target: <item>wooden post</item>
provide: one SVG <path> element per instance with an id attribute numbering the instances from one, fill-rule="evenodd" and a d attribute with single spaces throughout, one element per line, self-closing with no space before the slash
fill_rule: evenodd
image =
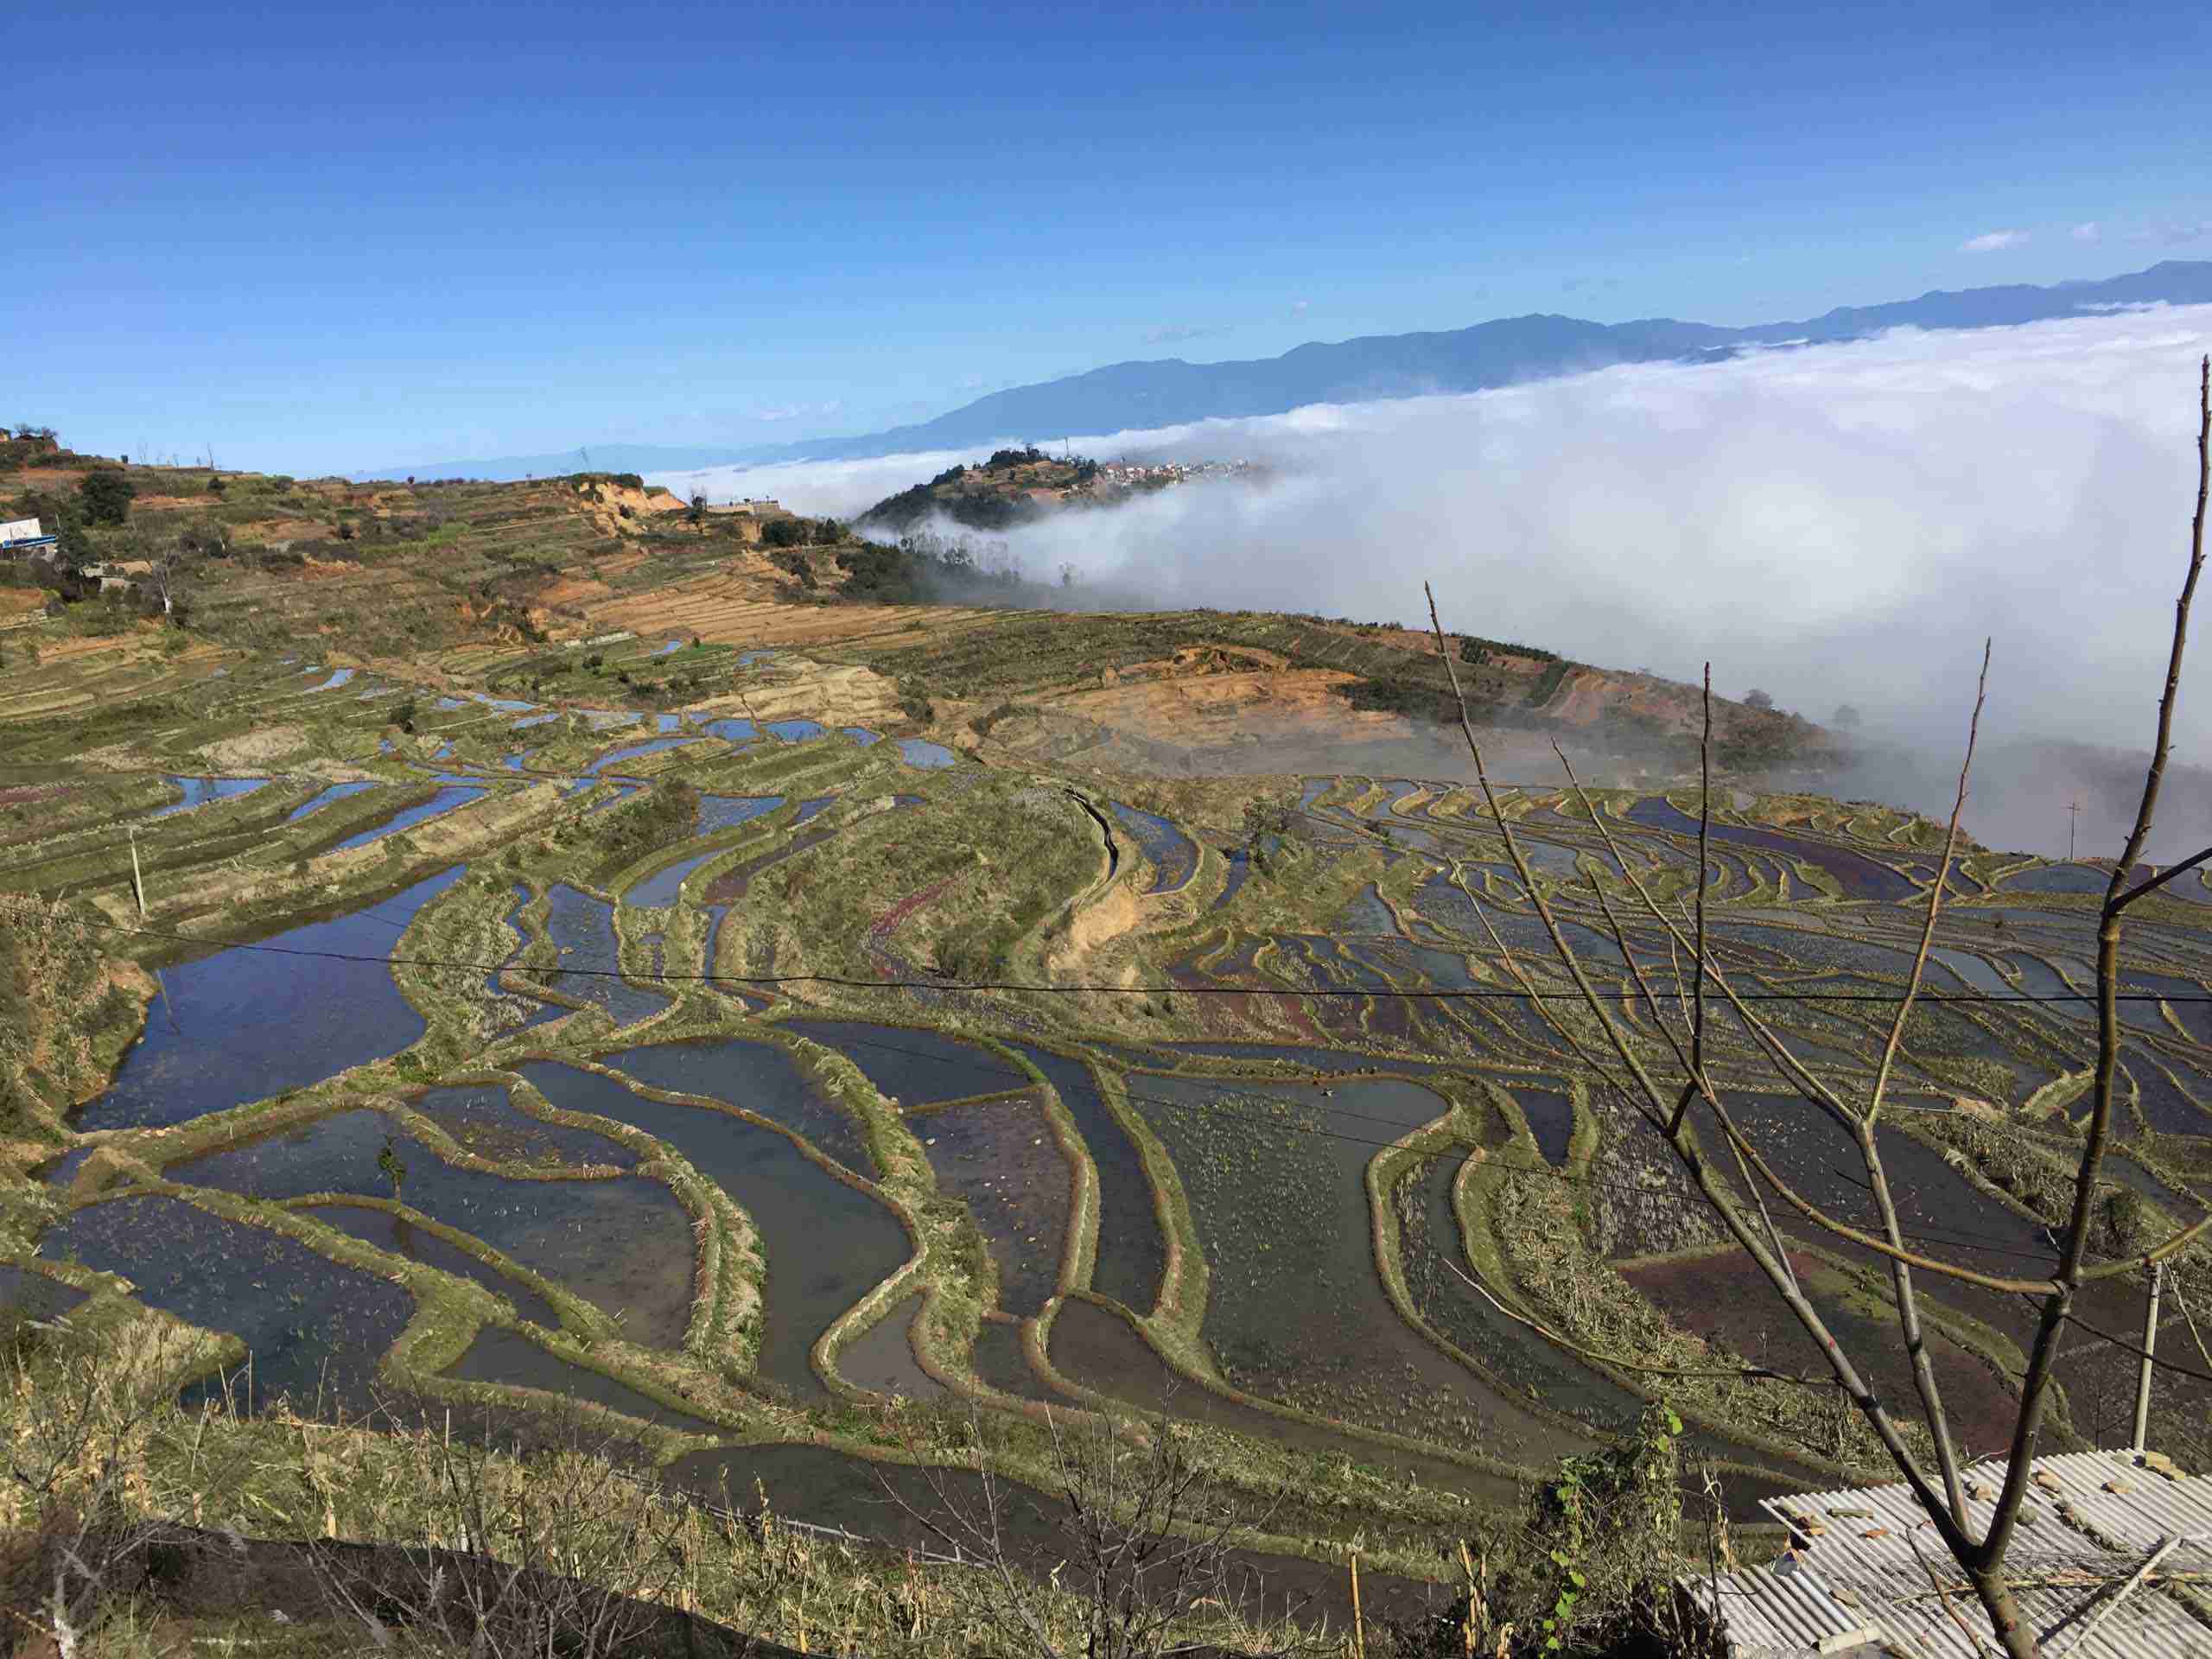
<path id="1" fill-rule="evenodd" d="M 1468 1605 L 1463 1624 L 1463 1642 L 1467 1659 L 1472 1659 L 1476 1649 L 1478 1624 L 1487 1624 L 1482 1605 L 1484 1600 L 1469 1548 L 1464 1538 L 1459 1541 L 1459 1551 L 1467 1580 Z"/>
<path id="2" fill-rule="evenodd" d="M 1358 1555 L 1356 1550 L 1350 1556 L 1350 1592 L 1354 1620 L 1354 1659 L 1365 1659 L 1363 1625 L 1359 1585 Z"/>
<path id="3" fill-rule="evenodd" d="M 135 839 L 135 826 L 127 830 L 131 855 L 134 890 L 137 899 L 138 912 L 142 923 L 146 918 L 146 908 L 143 893 L 143 878 Z"/>
<path id="4" fill-rule="evenodd" d="M 2133 1451 L 2139 1459 L 2145 1451 L 2155 1342 L 2164 1267 L 2164 1262 L 2155 1263 L 2147 1303 L 2133 1424 Z"/>

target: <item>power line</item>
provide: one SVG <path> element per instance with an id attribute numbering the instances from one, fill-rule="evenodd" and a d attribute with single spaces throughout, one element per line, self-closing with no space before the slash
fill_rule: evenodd
<path id="1" fill-rule="evenodd" d="M 1376 1140 L 1307 1122 L 1230 1110 L 1218 1103 L 1176 1100 L 1127 1088 L 1122 1093 L 1128 1101 L 1381 1150 L 1397 1149 L 1404 1140 Z M 2050 1251 L 2027 1249 L 1991 1235 L 1955 1231 L 1900 1230 L 1900 1237 L 1915 1243 L 1998 1254 L 2037 1262 L 2051 1260 Z M 1510 1173 L 1540 1176 L 1583 1188 L 1647 1195 L 1649 1190 L 1635 1184 L 1571 1173 L 1548 1162 L 1532 1164 L 1486 1156 L 1485 1166 Z M 890 1043 L 847 1033 L 837 1041 L 895 1052 L 929 1063 L 993 1073 L 1033 1088 L 1036 1084 L 1027 1073 L 993 1064 L 987 1058 L 957 1060 Z M 1341 1107 L 1332 1107 L 1333 1114 L 1405 1129 L 1408 1135 L 1425 1128 Z M 1296 1080 L 1205 1077 L 1192 1080 L 1233 1091 L 1241 1084 Z M 381 962 L 393 960 L 327 952 L 291 951 L 287 954 L 333 957 L 342 961 Z M 1448 1149 L 1439 1148 L 1425 1157 L 1448 1156 Z M 574 970 L 603 976 L 608 970 Z M 2101 1338 L 2119 1341 L 2084 1325 Z M 1378 1057 L 1376 1063 L 1387 1066 L 1388 1059 Z M 1839 1166 L 1830 1173 L 1844 1174 Z M 1464 1151 L 1463 1141 L 1452 1144 Z"/>
<path id="2" fill-rule="evenodd" d="M 1197 995 L 1359 997 L 1414 1001 L 1582 1001 L 1580 989 L 1528 990 L 1503 988 L 1407 989 L 1393 987 L 1254 987 L 1222 984 L 1071 982 L 1060 984 L 1013 981 L 962 981 L 950 978 L 868 979 L 829 974 L 753 975 L 554 966 L 562 976 L 677 983 L 728 983 L 746 986 L 817 985 L 849 988 L 1074 995 L 1086 993 L 1144 995 Z M 240 941 L 142 927 L 81 916 L 83 925 L 105 931 L 199 946 L 349 962 L 493 973 L 507 965 L 425 957 L 378 956 Z M 1921 992 L 1917 1003 L 1994 1007 L 2095 1002 L 2092 992 L 1992 995 L 1983 993 Z M 1903 993 L 1738 990 L 1738 1000 L 1764 1002 L 1862 1002 L 1891 1005 L 1903 1001 Z M 2164 1002 L 2183 1006 L 2212 1003 L 2212 993 L 2196 995 L 2120 991 L 2115 996 L 2120 1003 Z M 1625 987 L 1597 991 L 1608 1000 L 1643 1000 L 1641 990 Z M 1660 991 L 1661 997 L 1682 995 L 1678 991 Z"/>
<path id="3" fill-rule="evenodd" d="M 1384 1150 L 1399 1148 L 1402 1140 L 1376 1141 L 1319 1126 L 1224 1109 L 1218 1103 L 1176 1100 L 1130 1089 L 1125 1084 L 1123 1093 L 1130 1101 L 1224 1118 Z M 828 1046 L 852 1043 L 948 1066 L 991 1072 L 1035 1087 L 1028 1074 L 982 1061 L 957 1060 L 874 1039 L 845 1034 Z M 1902 1236 L 1919 1241 L 1979 1249 L 2036 1260 L 2049 1259 L 2050 1252 L 2027 1249 L 1988 1235 L 1942 1231 L 1906 1231 Z M 1643 1195 L 1649 1191 L 1632 1183 L 1571 1174 L 1549 1163 L 1527 1165 L 1498 1159 L 1486 1159 L 1487 1166 L 1514 1173 L 1542 1175 L 1584 1187 Z M 1281 1083 L 1301 1087 L 1320 1086 L 1297 1079 L 1227 1078 L 1198 1076 L 1190 1080 L 1234 1090 L 1240 1084 Z M 1334 1115 L 1401 1128 L 1409 1135 L 1427 1127 L 1332 1106 Z M 916 1108 L 917 1116 L 925 1115 L 940 1102 Z M 1830 1173 L 1849 1176 L 1837 1166 Z M 1388 1059 L 1376 1061 L 1388 1071 Z"/>

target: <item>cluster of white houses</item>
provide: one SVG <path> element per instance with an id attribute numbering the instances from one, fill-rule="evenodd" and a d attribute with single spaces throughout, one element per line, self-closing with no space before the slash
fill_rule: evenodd
<path id="1" fill-rule="evenodd" d="M 58 535 L 45 532 L 38 518 L 0 522 L 0 563 L 63 569 Z M 156 575 L 156 566 L 148 559 L 92 562 L 69 569 L 84 588 L 74 591 L 95 591 L 101 594 L 134 591 Z"/>

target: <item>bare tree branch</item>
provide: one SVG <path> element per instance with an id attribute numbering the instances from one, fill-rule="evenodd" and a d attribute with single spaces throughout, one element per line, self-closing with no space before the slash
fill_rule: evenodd
<path id="1" fill-rule="evenodd" d="M 2165 681 L 2159 703 L 2155 740 L 2134 823 L 2108 885 L 2098 928 L 2098 1048 L 2089 1117 L 2055 1288 L 2046 1300 L 2021 1387 L 2022 1404 L 2015 1426 L 2005 1485 L 1972 1569 L 1984 1574 L 1994 1573 L 2002 1561 L 2018 1521 L 2048 1392 L 2056 1346 L 2075 1289 L 2085 1279 L 2082 1264 L 2088 1242 L 2098 1176 L 2109 1135 L 2121 1040 L 2117 1003 L 2121 913 L 2125 907 L 2124 886 L 2148 840 L 2171 750 L 2191 605 L 2204 561 L 2203 537 L 2209 492 L 2212 493 L 2212 353 L 2200 360 L 2198 456 L 2199 486 L 2191 529 L 2189 565 L 2176 606 Z M 2000 1621 L 1999 1634 L 2016 1654 L 2032 1650 L 2019 1646 Z"/>

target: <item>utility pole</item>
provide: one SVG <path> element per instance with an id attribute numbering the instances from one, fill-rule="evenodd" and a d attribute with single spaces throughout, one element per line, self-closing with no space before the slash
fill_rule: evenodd
<path id="1" fill-rule="evenodd" d="M 2145 1451 L 2153 1360 L 2152 1356 L 2158 1328 L 2158 1319 L 2164 1268 L 2164 1261 L 2154 1264 L 2147 1303 L 2133 1426 L 2133 1451 L 2139 1459 Z"/>
<path id="2" fill-rule="evenodd" d="M 143 893 L 143 877 L 135 838 L 135 826 L 126 826 L 131 855 L 134 892 L 142 924 L 146 918 L 146 909 Z M 167 988 L 165 978 L 157 966 L 154 972 L 164 1007 L 173 1030 L 181 1032 Z"/>
<path id="3" fill-rule="evenodd" d="M 2069 803 L 2067 809 L 2069 814 L 2069 862 L 2076 856 L 2076 831 L 2078 824 L 2078 814 L 2082 808 L 2082 804 L 2077 798 Z"/>

